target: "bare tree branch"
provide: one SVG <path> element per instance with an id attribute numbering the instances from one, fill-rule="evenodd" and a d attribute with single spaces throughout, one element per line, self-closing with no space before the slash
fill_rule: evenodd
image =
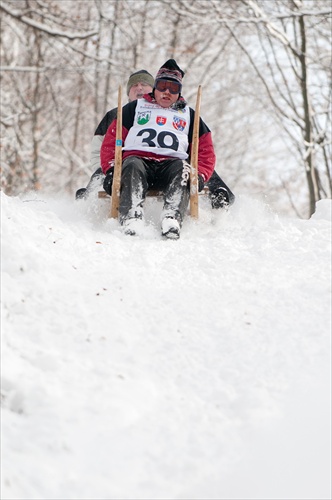
<path id="1" fill-rule="evenodd" d="M 61 37 L 66 38 L 70 40 L 79 39 L 83 40 L 84 39 L 89 38 L 97 34 L 97 31 L 91 31 L 83 33 L 74 33 L 76 32 L 69 33 L 58 30 L 55 30 L 42 23 L 36 21 L 26 16 L 21 14 L 18 10 L 13 10 L 8 7 L 9 6 L 1 2 L 0 9 L 7 14 L 30 27 L 34 28 L 51 36 L 56 37 Z"/>

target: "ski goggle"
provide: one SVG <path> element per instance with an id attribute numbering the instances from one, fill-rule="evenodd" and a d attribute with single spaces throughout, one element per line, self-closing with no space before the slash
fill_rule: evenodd
<path id="1" fill-rule="evenodd" d="M 156 81 L 155 86 L 156 89 L 161 92 L 165 92 L 168 89 L 170 93 L 174 95 L 176 94 L 180 94 L 182 88 L 181 84 L 175 81 L 161 79 Z"/>

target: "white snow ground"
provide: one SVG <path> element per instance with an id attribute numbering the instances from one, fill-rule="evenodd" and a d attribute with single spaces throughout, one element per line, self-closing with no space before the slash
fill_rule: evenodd
<path id="1" fill-rule="evenodd" d="M 147 218 L 153 222 L 140 238 L 122 235 L 115 221 L 107 220 L 105 202 L 81 202 L 34 193 L 13 199 L 1 194 L 2 216 L 2 499 L 28 500 L 93 499 L 241 499 L 330 500 L 331 332 L 331 200 L 320 201 L 311 220 L 278 217 L 263 201 L 240 196 L 228 213 L 211 212 L 205 199 L 201 201 L 200 221 L 186 220 L 179 241 L 162 241 L 156 226 L 160 204 L 148 199 Z"/>

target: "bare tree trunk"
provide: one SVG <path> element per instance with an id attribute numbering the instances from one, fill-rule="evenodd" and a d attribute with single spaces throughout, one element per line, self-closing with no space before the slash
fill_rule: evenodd
<path id="1" fill-rule="evenodd" d="M 112 59 L 114 50 L 115 44 L 116 29 L 119 9 L 119 2 L 115 2 L 114 19 L 114 23 L 112 24 L 110 36 L 110 41 L 109 52 L 108 56 L 110 61 Z M 106 75 L 105 82 L 104 92 L 103 107 L 105 113 L 108 107 L 108 96 L 110 89 L 110 85 L 112 74 L 112 66 L 111 62 L 108 62 Z"/>
<path id="2" fill-rule="evenodd" d="M 312 116 L 307 85 L 308 83 L 306 56 L 306 32 L 305 28 L 304 17 L 300 15 L 299 19 L 301 42 L 301 51 L 299 57 L 301 68 L 301 87 L 304 115 L 304 124 L 303 133 L 305 152 L 305 165 L 306 175 L 309 193 L 309 217 L 314 213 L 316 203 L 319 199 L 318 184 L 318 173 L 315 167 L 314 160 L 313 137 L 313 131 Z"/>
<path id="3" fill-rule="evenodd" d="M 35 78 L 35 82 L 33 94 L 33 106 L 31 115 L 32 129 L 32 139 L 33 143 L 32 154 L 32 179 L 33 189 L 37 190 L 41 190 L 41 185 L 39 175 L 38 160 L 39 154 L 39 150 L 40 132 L 38 123 L 39 105 L 38 105 L 40 98 L 40 74 L 37 70 Z M 41 34 L 36 30 L 34 30 L 35 37 L 36 59 L 36 66 L 39 68 L 42 64 L 41 38 Z"/>
<path id="4" fill-rule="evenodd" d="M 80 141 L 80 133 L 79 135 L 80 127 L 80 123 L 83 111 L 82 108 L 83 97 L 84 81 L 84 75 L 82 72 L 79 77 L 78 87 L 77 92 L 77 103 L 74 123 L 73 138 L 72 149 L 75 153 Z M 75 169 L 75 163 L 72 157 L 70 160 L 68 181 L 66 184 L 66 189 L 69 193 L 72 192 L 74 179 Z M 83 54 L 82 61 L 82 66 L 84 67 L 86 58 Z M 85 41 L 84 46 L 85 51 L 87 46 L 87 41 Z"/>
<path id="5" fill-rule="evenodd" d="M 178 45 L 178 32 L 180 20 L 181 19 L 180 14 L 177 14 L 176 18 L 174 20 L 172 34 L 171 42 L 170 47 L 170 54 L 172 58 L 175 58 L 176 56 L 176 49 Z"/>
<path id="6" fill-rule="evenodd" d="M 96 123 L 100 114 L 99 109 L 99 99 L 100 77 L 99 66 L 100 64 L 98 60 L 96 62 L 94 78 L 94 90 L 95 88 L 94 96 L 95 94 L 94 101 L 94 107 L 95 121 Z M 99 18 L 98 29 L 99 30 L 96 43 L 96 55 L 99 60 L 100 54 L 100 47 L 102 36 L 102 26 L 103 22 L 102 18 Z"/>

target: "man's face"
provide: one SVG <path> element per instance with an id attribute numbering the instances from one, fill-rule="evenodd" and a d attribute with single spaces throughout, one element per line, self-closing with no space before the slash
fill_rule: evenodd
<path id="1" fill-rule="evenodd" d="M 157 80 L 154 93 L 157 104 L 164 108 L 168 108 L 178 100 L 181 90 L 181 84 L 178 83 L 171 80 Z"/>
<path id="2" fill-rule="evenodd" d="M 152 92 L 152 87 L 148 84 L 143 82 L 139 82 L 135 84 L 134 84 L 130 89 L 128 97 L 130 102 L 143 97 L 144 94 Z"/>

